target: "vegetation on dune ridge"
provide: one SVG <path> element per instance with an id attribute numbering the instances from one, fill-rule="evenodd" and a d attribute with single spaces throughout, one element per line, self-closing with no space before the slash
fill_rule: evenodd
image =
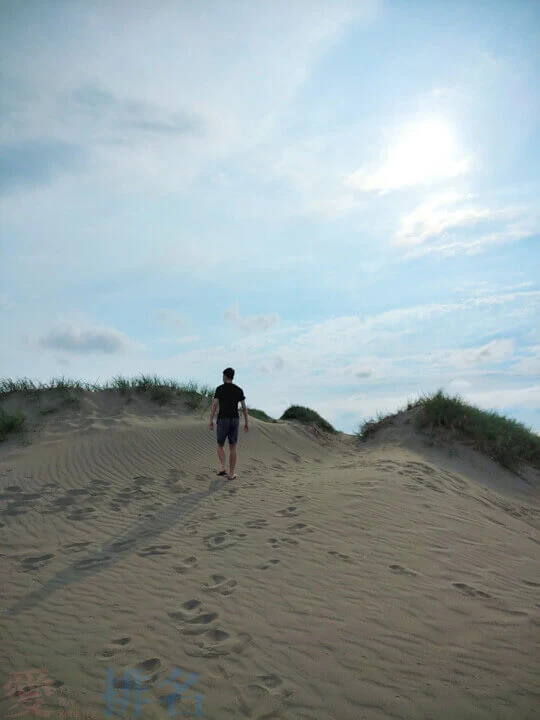
<path id="1" fill-rule="evenodd" d="M 22 433 L 26 428 L 26 419 L 24 414 L 20 412 L 10 413 L 1 408 L 0 409 L 0 442 L 4 441 L 9 434 L 14 433 Z"/>
<path id="2" fill-rule="evenodd" d="M 316 425 L 321 429 L 331 433 L 336 433 L 336 431 L 330 423 L 329 423 L 315 411 L 306 407 L 296 405 L 292 405 L 283 413 L 280 419 L 285 420 L 297 420 L 304 423 Z"/>
<path id="3" fill-rule="evenodd" d="M 364 421 L 355 434 L 363 441 L 374 436 L 377 431 L 392 424 L 397 414 L 414 410 L 416 429 L 420 431 L 450 429 L 453 438 L 471 442 L 472 446 L 485 453 L 503 466 L 515 471 L 524 461 L 540 469 L 540 436 L 521 423 L 496 412 L 482 410 L 467 403 L 459 396 L 451 397 L 440 390 L 408 403 L 406 407 L 393 414 L 388 415 L 378 414 L 376 418 Z M 38 401 L 47 393 L 53 392 L 61 395 L 65 404 L 73 408 L 80 406 L 80 393 L 84 391 L 92 392 L 117 390 L 130 402 L 135 393 L 162 405 L 177 397 L 181 398 L 191 410 L 200 410 L 208 407 L 214 391 L 213 387 L 192 381 L 182 383 L 175 380 L 143 374 L 137 377 L 129 378 L 117 376 L 107 383 L 90 383 L 63 377 L 55 378 L 48 383 L 35 382 L 26 378 L 15 380 L 8 378 L 0 379 L 0 400 L 4 400 L 14 393 L 21 393 L 24 397 Z M 312 425 L 331 433 L 337 433 L 333 426 L 312 409 L 293 404 L 281 416 L 280 420 L 295 420 Z M 27 430 L 26 418 L 22 412 L 12 412 L 0 407 L 0 443 L 9 435 Z M 249 415 L 266 422 L 278 422 L 261 410 L 249 409 Z M 42 415 L 54 412 L 57 408 L 48 408 L 41 411 Z"/>
<path id="4" fill-rule="evenodd" d="M 11 393 L 22 392 L 25 396 L 39 398 L 42 394 L 51 391 L 56 391 L 66 395 L 84 391 L 95 392 L 111 390 L 117 390 L 123 395 L 129 396 L 134 392 L 144 394 L 161 405 L 176 396 L 180 396 L 193 402 L 196 398 L 200 401 L 212 397 L 215 388 L 191 381 L 182 383 L 175 380 L 143 374 L 137 377 L 128 378 L 117 376 L 110 381 L 101 384 L 97 382 L 93 383 L 62 377 L 53 379 L 48 383 L 35 382 L 27 378 L 16 380 L 5 378 L 0 380 L 0 398 L 7 398 Z"/>
<path id="5" fill-rule="evenodd" d="M 248 414 L 260 420 L 267 422 L 274 423 L 279 422 L 275 419 L 274 419 L 267 415 L 264 411 L 252 408 L 248 408 Z"/>
<path id="6" fill-rule="evenodd" d="M 15 380 L 11 378 L 0 379 L 0 401 L 9 398 L 11 394 L 20 393 L 25 397 L 39 402 L 46 393 L 59 393 L 70 407 L 80 407 L 80 399 L 78 395 L 84 391 L 93 392 L 118 390 L 130 402 L 134 393 L 140 394 L 160 405 L 164 405 L 175 397 L 181 397 L 190 409 L 197 410 L 208 407 L 214 392 L 214 387 L 192 381 L 181 383 L 172 379 L 167 379 L 154 375 L 142 375 L 131 378 L 116 376 L 106 383 L 88 382 L 65 377 L 53 378 L 50 382 L 45 383 L 27 378 Z M 335 433 L 335 429 L 316 412 L 308 408 L 294 405 L 289 407 L 282 415 L 281 420 L 296 420 L 317 426 L 325 431 Z M 8 420 L 9 413 L 3 411 L 2 422 L 2 440 L 9 432 L 18 432 L 25 424 L 24 413 L 17 413 L 18 420 Z M 249 408 L 248 411 L 251 416 L 269 423 L 279 422 L 261 410 Z M 42 415 L 54 412 L 57 408 L 49 408 L 40 412 Z"/>
<path id="7" fill-rule="evenodd" d="M 64 377 L 54 378 L 48 383 L 36 382 L 28 378 L 14 380 L 10 378 L 0 379 L 0 400 L 7 400 L 11 394 L 20 393 L 26 398 L 38 402 L 49 393 L 60 394 L 65 405 L 73 409 L 81 407 L 80 392 L 118 391 L 126 398 L 126 402 L 131 402 L 133 393 L 139 394 L 160 405 L 170 402 L 175 397 L 180 397 L 191 410 L 204 409 L 209 404 L 214 392 L 214 388 L 191 381 L 180 383 L 175 380 L 142 374 L 138 377 L 128 378 L 117 376 L 105 383 L 87 382 Z M 25 415 L 21 411 L 13 414 L 3 409 L 0 418 L 0 443 L 10 434 L 20 433 L 27 428 Z M 48 408 L 39 412 L 43 415 L 54 412 L 57 408 Z"/>
<path id="8" fill-rule="evenodd" d="M 521 423 L 494 411 L 485 411 L 466 403 L 459 395 L 451 397 L 440 390 L 435 393 L 424 395 L 418 400 L 409 402 L 406 407 L 394 414 L 385 416 L 380 413 L 377 418 L 362 422 L 356 434 L 360 439 L 365 440 L 374 436 L 377 431 L 391 424 L 398 413 L 416 410 L 415 421 L 416 429 L 422 431 L 429 430 L 450 429 L 457 439 L 471 441 L 474 448 L 483 452 L 506 468 L 515 471 L 526 461 L 540 470 L 540 437 Z"/>

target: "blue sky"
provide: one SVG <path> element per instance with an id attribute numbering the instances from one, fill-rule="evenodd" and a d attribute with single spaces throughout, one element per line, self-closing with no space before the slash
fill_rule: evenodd
<path id="1" fill-rule="evenodd" d="M 0 308 L 4 339 L 0 375 L 45 380 L 61 375 L 100 381 L 144 372 L 217 385 L 224 367 L 234 366 L 248 403 L 277 417 L 292 403 L 313 407 L 339 429 L 352 433 L 363 419 L 400 408 L 408 399 L 442 388 L 485 408 L 505 412 L 540 432 L 540 199 L 540 3 L 532 2 L 262 2 L 39 2 L 3 1 L 0 35 Z"/>

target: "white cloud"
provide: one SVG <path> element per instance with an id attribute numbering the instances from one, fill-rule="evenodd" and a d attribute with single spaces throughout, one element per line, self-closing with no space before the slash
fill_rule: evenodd
<path id="1" fill-rule="evenodd" d="M 237 309 L 229 309 L 224 313 L 224 317 L 238 327 L 249 333 L 254 333 L 263 332 L 272 328 L 279 322 L 279 315 L 272 313 L 265 315 L 257 315 L 247 316 L 243 318 L 239 314 Z"/>
<path id="2" fill-rule="evenodd" d="M 263 11 L 248 1 L 223 5 L 185 2 L 161 3 L 158 9 L 145 4 L 134 4 L 127 18 L 123 2 L 102 3 L 95 7 L 75 2 L 62 7 L 61 21 L 54 26 L 54 11 L 46 30 L 20 19 L 16 39 L 5 47 L 5 72 L 10 74 L 11 102 L 17 110 L 5 118 L 2 137 L 3 142 L 57 141 L 84 150 L 86 171 L 114 184 L 115 190 L 151 189 L 155 191 L 183 189 L 199 173 L 227 157 L 254 147 L 270 133 L 281 110 L 290 102 L 299 87 L 309 78 L 313 65 L 338 38 L 349 21 L 373 22 L 379 4 L 378 0 L 327 2 L 312 0 L 307 14 L 303 5 L 276 0 Z"/>
<path id="3" fill-rule="evenodd" d="M 281 371 L 285 364 L 284 359 L 280 356 L 275 356 L 270 363 L 262 363 L 259 367 L 259 371 L 265 374 L 269 374 L 276 370 Z"/>
<path id="4" fill-rule="evenodd" d="M 40 348 L 62 350 L 69 353 L 88 354 L 96 353 L 101 354 L 109 354 L 122 353 L 136 346 L 126 334 L 114 328 L 106 327 L 81 328 L 69 323 L 65 323 L 53 329 L 33 342 Z"/>
<path id="5" fill-rule="evenodd" d="M 513 357 L 516 342 L 512 339 L 499 339 L 482 346 L 455 350 L 448 349 L 439 353 L 434 353 L 426 356 L 426 362 L 435 362 L 442 367 L 448 365 L 459 369 L 472 367 L 482 364 L 492 364 L 507 361 Z"/>
<path id="6" fill-rule="evenodd" d="M 525 357 L 521 359 L 513 365 L 512 364 L 511 370 L 514 374 L 521 375 L 540 377 L 540 345 L 535 345 L 527 349 L 531 354 L 529 357 Z"/>
<path id="7" fill-rule="evenodd" d="M 400 227 L 393 237 L 393 244 L 411 249 L 406 258 L 434 252 L 449 256 L 460 253 L 473 254 L 484 251 L 490 246 L 517 241 L 531 236 L 540 230 L 540 220 L 538 211 L 533 208 L 507 208 L 495 210 L 473 205 L 470 197 L 451 192 L 438 196 L 418 206 L 413 212 L 401 219 Z"/>
<path id="8" fill-rule="evenodd" d="M 533 385 L 528 387 L 518 388 L 498 389 L 485 391 L 481 391 L 467 394 L 466 399 L 476 405 L 485 408 L 500 410 L 507 408 L 523 408 L 538 409 L 540 406 L 540 385 Z"/>
<path id="9" fill-rule="evenodd" d="M 445 193 L 421 205 L 401 220 L 401 227 L 395 234 L 393 240 L 395 245 L 421 245 L 430 239 L 441 235 L 448 230 L 462 226 L 471 226 L 483 219 L 491 217 L 492 213 L 486 209 L 467 207 L 458 208 L 450 207 L 467 198 L 456 193 Z"/>

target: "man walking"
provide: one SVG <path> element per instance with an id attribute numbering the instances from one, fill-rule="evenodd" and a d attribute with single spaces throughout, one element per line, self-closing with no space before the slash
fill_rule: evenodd
<path id="1" fill-rule="evenodd" d="M 212 431 L 214 427 L 213 417 L 219 404 L 219 410 L 217 420 L 217 450 L 222 469 L 217 474 L 221 476 L 228 475 L 228 480 L 233 480 L 237 477 L 234 472 L 236 463 L 236 445 L 238 441 L 239 423 L 238 403 L 240 402 L 244 416 L 244 430 L 248 433 L 248 415 L 243 390 L 233 382 L 235 371 L 230 367 L 223 370 L 223 384 L 216 388 L 211 409 L 210 427 Z M 229 441 L 230 459 L 229 457 L 230 470 L 228 474 L 226 468 L 226 457 L 224 446 L 227 437 Z"/>

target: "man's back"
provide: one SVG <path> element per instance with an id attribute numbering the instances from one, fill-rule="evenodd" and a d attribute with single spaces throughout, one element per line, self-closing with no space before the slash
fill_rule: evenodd
<path id="1" fill-rule="evenodd" d="M 227 382 L 217 387 L 214 396 L 219 402 L 218 420 L 225 418 L 239 418 L 238 407 L 238 403 L 246 399 L 245 398 L 242 388 L 231 382 Z"/>

